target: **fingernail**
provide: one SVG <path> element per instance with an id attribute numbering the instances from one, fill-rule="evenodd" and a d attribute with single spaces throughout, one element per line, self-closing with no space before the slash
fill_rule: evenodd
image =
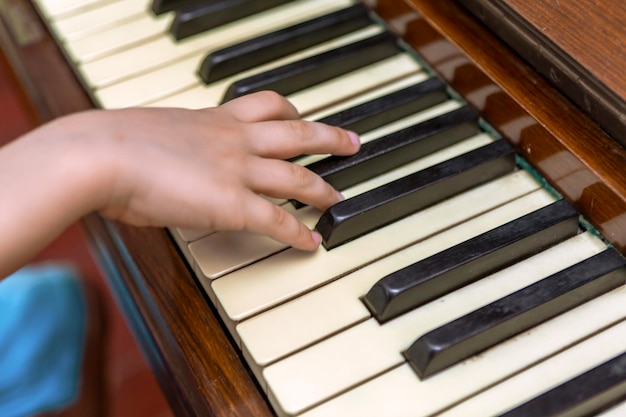
<path id="1" fill-rule="evenodd" d="M 322 238 L 318 231 L 312 230 L 311 233 L 312 238 L 314 242 L 318 245 L 321 243 L 322 239 Z"/>
<path id="2" fill-rule="evenodd" d="M 347 131 L 348 135 L 350 138 L 351 142 L 355 145 L 360 145 L 360 138 L 358 134 L 352 131 Z"/>
<path id="3" fill-rule="evenodd" d="M 345 200 L 345 197 L 341 192 L 337 191 L 336 192 L 338 202 L 340 202 Z"/>

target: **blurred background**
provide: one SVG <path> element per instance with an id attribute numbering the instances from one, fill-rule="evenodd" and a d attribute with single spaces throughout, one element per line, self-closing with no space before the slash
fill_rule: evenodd
<path id="1" fill-rule="evenodd" d="M 157 383 L 136 343 L 120 311 L 108 290 L 107 285 L 89 252 L 86 237 L 80 224 L 75 224 L 39 255 L 33 262 L 49 260 L 62 260 L 72 262 L 81 272 L 82 276 L 99 295 L 102 300 L 102 311 L 107 330 L 98 338 L 103 351 L 91 360 L 99 362 L 88 364 L 87 370 L 100 368 L 104 370 L 102 380 L 106 404 L 104 417 L 169 417 L 173 416 Z M 37 126 L 39 122 L 6 58 L 0 49 L 0 146 Z M 99 376 L 86 374 L 88 379 L 99 378 Z M 61 413 L 60 417 L 69 417 L 75 415 Z"/>

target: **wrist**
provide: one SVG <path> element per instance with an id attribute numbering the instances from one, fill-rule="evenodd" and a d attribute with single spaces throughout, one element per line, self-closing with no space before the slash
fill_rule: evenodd
<path id="1" fill-rule="evenodd" d="M 58 119 L 24 137 L 17 145 L 22 147 L 21 154 L 26 158 L 24 170 L 28 169 L 31 174 L 26 174 L 32 185 L 38 181 L 42 201 L 45 196 L 48 208 L 54 213 L 47 213 L 60 221 L 70 223 L 102 206 L 103 202 L 106 198 L 106 184 L 110 176 L 113 157 L 104 147 L 100 138 L 102 130 L 98 125 L 98 116 L 94 117 L 96 110 L 68 116 Z"/>
<path id="2" fill-rule="evenodd" d="M 108 158 L 97 159 L 87 140 L 89 135 L 80 128 L 82 121 L 75 119 L 82 116 L 71 116 L 54 121 L 0 148 L 0 199 L 3 203 L 0 207 L 0 230 L 4 231 L 0 239 L 0 253 L 4 254 L 0 262 L 0 276 L 23 264 L 76 220 L 98 207 L 106 178 L 99 171 L 106 171 L 100 164 Z"/>

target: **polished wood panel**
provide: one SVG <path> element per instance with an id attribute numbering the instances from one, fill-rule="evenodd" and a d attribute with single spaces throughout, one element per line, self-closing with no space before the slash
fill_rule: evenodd
<path id="1" fill-rule="evenodd" d="M 613 1 L 574 0 L 561 2 L 557 0 L 541 0 L 532 2 L 516 0 L 465 0 L 460 3 L 475 15 L 535 68 L 615 139 L 626 148 L 626 86 L 624 82 L 623 69 L 626 64 L 626 33 L 623 28 L 626 24 L 626 6 L 623 2 Z"/>
<path id="2" fill-rule="evenodd" d="M 626 3 L 621 1 L 570 0 L 565 1 L 555 0 L 530 1 L 524 0 L 505 0 L 506 4 L 546 37 L 581 67 L 585 68 L 612 91 L 626 101 L 626 78 L 624 73 L 626 66 Z"/>
<path id="3" fill-rule="evenodd" d="M 624 170 L 626 153 L 594 123 L 456 3 L 421 0 L 387 0 L 377 2 L 377 10 L 458 92 L 466 97 L 500 133 L 512 143 L 624 253 L 626 246 L 626 180 Z M 269 417 L 273 414 L 202 292 L 166 231 L 159 229 L 129 227 L 92 215 L 85 220 L 101 262 L 109 273 L 110 283 L 127 315 L 176 414 L 180 416 L 214 416 Z M 40 110 L 44 120 L 91 107 L 89 100 L 48 35 L 26 46 L 19 46 L 14 39 L 3 39 L 23 70 L 21 74 Z M 43 59 L 44 65 L 35 63 L 38 56 Z"/>

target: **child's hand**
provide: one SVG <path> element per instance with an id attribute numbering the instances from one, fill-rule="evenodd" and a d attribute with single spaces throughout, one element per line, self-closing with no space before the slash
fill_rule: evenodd
<path id="1" fill-rule="evenodd" d="M 293 198 L 324 210 L 342 198 L 331 186 L 307 169 L 282 160 L 299 155 L 314 153 L 348 155 L 357 151 L 359 146 L 356 136 L 338 128 L 300 120 L 297 112 L 289 102 L 274 93 L 263 92 L 233 100 L 219 107 L 197 111 L 166 109 L 132 109 L 109 112 L 106 117 L 93 122 L 102 129 L 101 142 L 114 160 L 107 196 L 99 209 L 103 215 L 136 225 L 193 227 L 214 230 L 246 230 L 267 235 L 297 248 L 310 250 L 319 246 L 319 236 L 281 208 L 269 202 L 258 194 L 280 198 Z"/>

